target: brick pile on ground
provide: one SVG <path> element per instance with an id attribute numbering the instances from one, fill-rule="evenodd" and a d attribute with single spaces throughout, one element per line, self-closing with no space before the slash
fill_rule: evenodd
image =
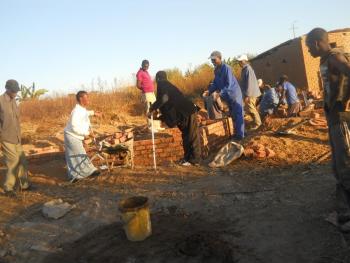
<path id="1" fill-rule="evenodd" d="M 245 157 L 250 158 L 260 159 L 271 158 L 275 156 L 276 155 L 274 151 L 270 148 L 256 142 L 251 142 L 245 147 L 244 154 Z"/>
<path id="2" fill-rule="evenodd" d="M 99 141 L 100 141 L 102 137 L 104 141 L 112 146 L 118 145 L 119 144 L 124 143 L 129 140 L 133 138 L 134 138 L 134 136 L 132 128 L 128 129 L 124 130 L 126 131 L 120 131 L 113 133 L 115 134 L 107 135 L 103 135 L 99 138 L 96 139 Z M 89 139 L 84 140 L 84 144 L 89 145 L 93 144 L 93 139 L 89 138 Z"/>

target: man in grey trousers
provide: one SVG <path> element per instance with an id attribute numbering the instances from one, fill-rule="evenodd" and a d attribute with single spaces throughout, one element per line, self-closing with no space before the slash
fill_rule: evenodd
<path id="1" fill-rule="evenodd" d="M 15 80 L 8 80 L 6 83 L 6 92 L 0 96 L 0 121 L 1 143 L 2 151 L 7 169 L 6 177 L 4 187 L 5 194 L 10 197 L 15 197 L 16 195 L 14 189 L 17 183 L 21 190 L 29 190 L 29 185 L 26 158 L 21 145 L 21 132 L 19 118 L 19 109 L 15 99 L 19 90 L 19 83 Z"/>
<path id="2" fill-rule="evenodd" d="M 349 132 L 350 124 L 350 55 L 345 53 L 341 48 L 331 48 L 328 37 L 328 33 L 323 28 L 314 28 L 307 36 L 306 41 L 310 54 L 314 57 L 320 57 L 320 71 L 322 78 L 324 93 L 324 108 L 329 130 L 329 137 L 332 154 L 332 163 L 333 169 L 337 182 L 336 194 L 338 221 L 339 229 L 343 232 L 350 232 L 350 130 Z"/>
<path id="3" fill-rule="evenodd" d="M 242 68 L 240 86 L 242 90 L 243 100 L 245 104 L 245 111 L 252 116 L 254 125 L 250 130 L 257 130 L 262 124 L 260 116 L 256 106 L 258 97 L 261 95 L 257 78 L 253 69 L 249 64 L 247 55 L 243 55 L 238 58 L 239 63 Z"/>

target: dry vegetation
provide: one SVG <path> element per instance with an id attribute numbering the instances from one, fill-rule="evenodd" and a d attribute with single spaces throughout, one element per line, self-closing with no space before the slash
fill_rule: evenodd
<path id="1" fill-rule="evenodd" d="M 131 86 L 102 92 L 90 92 L 90 104 L 92 109 L 101 111 L 105 114 L 102 123 L 106 124 L 110 124 L 111 122 L 120 123 L 132 122 L 137 124 L 139 117 L 143 115 L 144 108 L 142 104 L 140 91 L 135 86 Z M 38 124 L 44 126 L 58 124 L 61 126 L 64 125 L 75 103 L 74 95 L 68 95 L 59 97 L 26 101 L 21 104 L 22 121 L 26 123 Z M 188 96 L 194 100 L 198 100 L 199 96 L 207 87 L 214 77 L 213 68 L 207 64 L 204 64 L 191 71 L 189 70 L 183 74 L 180 70 L 176 69 L 167 70 L 170 81 L 182 90 Z M 237 70 L 235 67 L 234 71 L 237 76 Z"/>

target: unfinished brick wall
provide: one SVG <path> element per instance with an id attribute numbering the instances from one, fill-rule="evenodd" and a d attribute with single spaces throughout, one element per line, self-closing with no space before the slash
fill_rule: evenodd
<path id="1" fill-rule="evenodd" d="M 299 88 L 308 90 L 314 92 L 318 92 L 322 89 L 321 84 L 321 80 L 319 76 L 319 60 L 312 57 L 309 53 L 305 41 L 306 36 L 304 36 L 288 41 L 261 54 L 251 61 L 251 63 L 255 71 L 258 78 L 262 78 L 267 83 L 274 84 L 282 74 L 287 74 L 292 83 L 296 85 Z M 333 47 L 342 47 L 345 51 L 350 52 L 350 28 L 346 29 L 342 29 L 329 32 L 329 38 L 330 42 Z"/>
<path id="2" fill-rule="evenodd" d="M 231 117 L 218 120 L 210 120 L 206 121 L 199 127 L 198 131 L 200 140 L 202 155 L 203 160 L 209 156 L 209 155 L 214 154 L 223 146 L 234 133 L 233 123 Z M 176 162 L 183 157 L 182 135 L 179 129 L 175 128 L 171 129 L 166 129 L 164 132 L 155 134 L 156 155 L 157 165 L 162 166 L 166 166 Z M 153 152 L 151 134 L 144 135 L 135 136 L 133 145 L 134 157 L 133 161 L 135 166 L 148 167 L 153 166 Z M 64 159 L 64 151 L 59 152 L 35 154 L 27 156 L 31 163 L 53 160 L 52 159 Z M 106 164 L 102 160 L 97 158 L 93 162 L 95 166 L 100 166 Z M 116 166 L 120 163 L 112 157 L 108 160 L 111 164 L 112 160 Z M 87 152 L 90 158 L 95 154 L 92 150 L 88 150 Z"/>
<path id="3" fill-rule="evenodd" d="M 202 152 L 202 158 L 207 158 L 209 154 L 214 153 L 227 142 L 229 138 L 233 133 L 233 126 L 231 118 L 224 118 L 224 119 L 212 121 L 207 121 L 206 125 L 200 126 L 198 130 L 199 134 Z M 157 165 L 168 165 L 177 161 L 183 157 L 182 139 L 180 130 L 176 128 L 172 129 L 168 129 L 161 133 L 156 134 L 155 141 L 156 147 Z M 144 137 L 136 137 L 134 143 L 134 166 L 153 166 L 153 156 L 151 135 Z"/>

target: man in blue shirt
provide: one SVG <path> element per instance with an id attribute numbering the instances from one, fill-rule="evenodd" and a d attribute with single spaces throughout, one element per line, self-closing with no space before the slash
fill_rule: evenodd
<path id="1" fill-rule="evenodd" d="M 249 64 L 247 55 L 243 55 L 238 58 L 239 64 L 242 68 L 240 85 L 242 92 L 244 100 L 246 114 L 247 113 L 252 116 L 254 125 L 250 130 L 256 130 L 262 125 L 261 121 L 260 116 L 257 109 L 256 102 L 257 104 L 257 99 L 261 94 L 257 78 L 253 69 Z"/>
<path id="2" fill-rule="evenodd" d="M 280 101 L 279 97 L 275 89 L 269 85 L 264 85 L 264 94 L 261 100 L 260 105 L 260 111 L 261 117 L 263 120 L 266 116 L 271 115 L 274 113 L 277 108 Z"/>
<path id="3" fill-rule="evenodd" d="M 234 138 L 237 140 L 240 140 L 244 138 L 244 116 L 242 96 L 241 90 L 236 78 L 233 75 L 231 68 L 226 64 L 222 62 L 222 54 L 218 51 L 214 51 L 210 56 L 211 61 L 215 67 L 215 78 L 213 82 L 209 87 L 209 95 L 216 91 L 220 93 L 221 98 L 229 107 L 230 114 L 234 122 L 235 134 Z"/>
<path id="4" fill-rule="evenodd" d="M 286 99 L 288 106 L 287 117 L 296 117 L 301 110 L 301 104 L 297 94 L 296 89 L 288 80 L 288 76 L 284 75 L 280 78 L 279 86 L 278 84 L 278 89 L 282 89 L 282 99 Z"/>

